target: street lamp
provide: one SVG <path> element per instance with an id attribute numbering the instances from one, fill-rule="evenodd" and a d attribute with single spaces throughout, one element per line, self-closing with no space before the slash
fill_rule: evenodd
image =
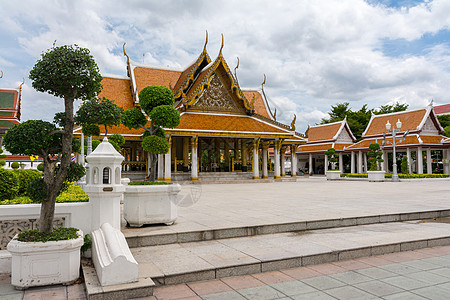
<path id="1" fill-rule="evenodd" d="M 396 123 L 396 129 L 394 126 L 391 131 L 391 125 L 388 120 L 386 124 L 386 129 L 388 133 L 390 132 L 392 132 L 393 142 L 392 141 L 393 149 L 393 168 L 392 181 L 394 182 L 398 182 L 399 180 L 399 178 L 397 172 L 396 153 L 396 133 L 399 132 L 400 132 L 402 123 L 401 122 L 399 119 L 398 120 Z"/>

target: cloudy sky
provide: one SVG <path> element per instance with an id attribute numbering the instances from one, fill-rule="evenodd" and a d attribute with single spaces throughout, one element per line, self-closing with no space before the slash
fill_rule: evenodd
<path id="1" fill-rule="evenodd" d="M 57 45 L 76 44 L 90 49 L 103 73 L 108 74 L 126 75 L 125 60 L 122 53 L 122 43 L 127 42 L 127 52 L 134 61 L 165 67 L 183 68 L 199 56 L 204 43 L 206 29 L 209 33 L 208 51 L 213 60 L 218 55 L 222 32 L 225 38 L 223 53 L 230 67 L 234 67 L 239 56 L 240 66 L 237 72 L 241 87 L 258 89 L 263 79 L 263 74 L 267 74 L 265 89 L 272 107 L 277 107 L 278 119 L 290 125 L 293 114 L 297 113 L 297 131 L 303 132 L 309 124 L 316 124 L 334 104 L 349 101 L 352 108 L 358 109 L 365 103 L 371 108 L 397 101 L 409 104 L 411 109 L 426 106 L 432 98 L 435 104 L 450 103 L 449 89 L 450 77 L 450 0 L 419 1 L 415 0 L 344 0 L 240 1 L 236 0 L 144 1 L 93 0 L 65 1 L 48 0 L 44 1 L 26 0 L 16 1 L 0 0 L 0 69 L 5 75 L 0 81 L 1 88 L 17 88 L 25 77 L 22 110 L 23 120 L 32 119 L 52 120 L 54 112 L 63 110 L 62 100 L 34 91 L 27 75 L 42 52 L 51 47 L 55 39 Z"/>

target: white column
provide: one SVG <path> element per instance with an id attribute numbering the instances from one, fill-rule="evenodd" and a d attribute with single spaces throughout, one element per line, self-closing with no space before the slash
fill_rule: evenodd
<path id="1" fill-rule="evenodd" d="M 450 174 L 450 161 L 449 163 L 448 159 L 450 159 L 450 149 L 444 149 L 443 152 L 443 158 L 446 159 L 444 162 L 444 174 Z"/>
<path id="2" fill-rule="evenodd" d="M 382 169 L 382 171 L 388 172 L 388 155 L 387 151 L 382 151 L 382 157 L 383 161 L 381 165 Z"/>
<path id="3" fill-rule="evenodd" d="M 282 149 L 281 147 L 280 157 L 281 155 L 281 176 L 284 177 L 285 175 L 285 152 L 286 150 L 284 146 Z"/>
<path id="4" fill-rule="evenodd" d="M 416 154 L 417 158 L 418 168 L 417 173 L 419 174 L 423 174 L 423 160 L 422 151 L 422 147 L 418 147 L 417 150 Z"/>
<path id="5" fill-rule="evenodd" d="M 253 172 L 253 179 L 260 179 L 259 176 L 259 157 L 258 153 L 259 147 L 259 142 L 255 140 L 253 140 L 253 168 L 252 166 Z"/>
<path id="6" fill-rule="evenodd" d="M 364 162 L 364 171 L 366 174 L 368 169 L 367 162 L 367 154 L 365 151 L 363 156 Z"/>
<path id="7" fill-rule="evenodd" d="M 268 167 L 267 169 L 268 161 L 268 149 L 269 145 L 268 143 L 264 143 L 263 146 L 263 160 L 262 165 L 263 179 L 267 179 L 268 177 Z"/>
<path id="8" fill-rule="evenodd" d="M 313 165 L 313 158 L 311 152 L 309 155 L 309 174 L 314 174 Z"/>
<path id="9" fill-rule="evenodd" d="M 407 154 L 408 170 L 409 174 L 413 173 L 412 172 L 411 159 L 411 152 L 410 148 L 407 148 Z"/>
<path id="10" fill-rule="evenodd" d="M 280 175 L 280 152 L 279 154 L 280 146 L 279 148 L 280 142 L 278 141 L 275 142 L 274 151 L 274 160 L 275 158 L 274 167 L 274 178 L 277 179 L 281 178 Z"/>
<path id="11" fill-rule="evenodd" d="M 87 142 L 88 142 L 87 147 L 87 154 L 88 156 L 91 152 L 92 154 L 92 136 L 89 136 Z"/>
<path id="12" fill-rule="evenodd" d="M 353 173 L 355 173 L 355 155 L 354 151 L 351 151 L 351 168 L 350 172 Z"/>
<path id="13" fill-rule="evenodd" d="M 324 173 L 326 176 L 328 169 L 328 156 L 326 155 L 324 155 Z"/>
<path id="14" fill-rule="evenodd" d="M 165 162 L 164 179 L 166 181 L 171 181 L 171 153 L 172 149 L 171 144 L 171 138 L 169 138 L 169 151 L 166 155 L 165 153 Z"/>
<path id="15" fill-rule="evenodd" d="M 81 166 L 85 166 L 85 162 L 84 149 L 84 135 L 82 131 L 81 133 L 81 147 L 80 152 L 81 152 L 80 154 L 81 158 L 80 156 L 80 161 L 79 163 L 83 165 Z"/>
<path id="16" fill-rule="evenodd" d="M 191 138 L 191 150 L 192 148 L 191 155 L 191 180 L 193 181 L 197 181 L 198 179 L 198 154 L 197 156 L 198 148 L 198 139 L 197 137 L 195 138 Z"/>
<path id="17" fill-rule="evenodd" d="M 339 156 L 339 171 L 342 172 L 343 172 L 343 152 L 342 152 L 338 154 Z"/>
<path id="18" fill-rule="evenodd" d="M 427 174 L 432 174 L 432 166 L 431 149 L 429 148 L 426 149 L 426 153 L 427 159 L 426 157 L 427 163 Z"/>
<path id="19" fill-rule="evenodd" d="M 362 151 L 358 151 L 358 169 L 357 167 L 358 173 L 363 173 L 362 168 Z"/>
<path id="20" fill-rule="evenodd" d="M 159 180 L 163 180 L 164 178 L 164 155 L 162 154 L 158 154 L 158 170 L 157 179 Z"/>
<path id="21" fill-rule="evenodd" d="M 297 146 L 293 145 L 291 147 L 291 175 L 292 177 L 296 177 L 297 167 L 297 161 L 296 152 Z"/>

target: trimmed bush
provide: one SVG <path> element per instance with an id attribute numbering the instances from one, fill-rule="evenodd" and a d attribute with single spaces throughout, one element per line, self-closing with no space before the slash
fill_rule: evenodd
<path id="1" fill-rule="evenodd" d="M 433 178 L 446 178 L 450 177 L 450 175 L 448 174 L 398 174 L 399 178 L 406 179 L 414 179 Z M 368 177 L 367 173 L 343 173 L 342 172 L 341 177 L 354 178 L 366 178 Z M 392 178 L 392 173 L 385 173 L 385 178 Z"/>
<path id="2" fill-rule="evenodd" d="M 17 196 L 18 194 L 19 187 L 17 177 L 15 173 L 13 171 L 1 168 L 0 169 L 0 200 L 11 199 Z"/>
<path id="3" fill-rule="evenodd" d="M 26 195 L 27 193 L 27 188 L 30 183 L 37 180 L 41 178 L 43 174 L 40 172 L 36 170 L 30 169 L 22 170 L 24 169 L 17 169 L 13 171 L 16 174 L 18 182 L 18 194 L 19 196 Z"/>
<path id="4" fill-rule="evenodd" d="M 41 163 L 37 166 L 37 170 L 41 172 L 44 172 L 44 165 L 45 164 Z"/>
<path id="5" fill-rule="evenodd" d="M 45 232 L 46 233 L 40 233 L 38 229 L 29 230 L 27 231 L 23 231 L 19 232 L 18 236 L 18 240 L 22 242 L 43 242 L 52 241 L 67 240 L 74 239 L 78 238 L 77 231 L 79 230 L 75 228 L 71 228 L 57 227 L 53 231 L 49 233 Z"/>
<path id="6" fill-rule="evenodd" d="M 159 182 L 143 181 L 133 181 L 128 184 L 129 185 L 167 185 L 174 184 L 171 182 Z"/>
<path id="7" fill-rule="evenodd" d="M 19 168 L 20 166 L 18 162 L 14 162 L 12 163 L 11 164 L 11 168 L 15 170 Z"/>
<path id="8" fill-rule="evenodd" d="M 169 149 L 169 145 L 165 138 L 161 138 L 161 137 L 154 135 L 150 136 L 146 136 L 143 140 L 142 143 L 142 147 L 144 150 L 154 154 L 164 154 L 168 153 Z"/>

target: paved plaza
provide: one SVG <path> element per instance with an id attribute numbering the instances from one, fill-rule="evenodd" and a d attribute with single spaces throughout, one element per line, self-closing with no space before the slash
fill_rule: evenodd
<path id="1" fill-rule="evenodd" d="M 145 299 L 361 299 L 448 299 L 450 294 L 450 246 L 438 246 L 438 242 L 450 240 L 450 226 L 445 219 L 384 223 L 314 230 L 304 234 L 291 232 L 184 243 L 180 244 L 176 242 L 150 247 L 133 246 L 131 250 L 140 264 L 140 271 L 165 272 L 164 266 L 176 273 L 189 264 L 190 259 L 213 265 L 216 275 L 224 260 L 233 259 L 254 265 L 260 263 L 260 271 L 250 274 L 177 284 L 166 281 L 167 286 L 155 286 L 154 295 Z M 401 214 L 427 216 L 426 212 L 450 211 L 450 180 L 419 180 L 415 181 L 372 183 L 365 181 L 349 181 L 329 182 L 323 177 L 299 178 L 296 182 L 278 182 L 272 183 L 183 185 L 178 220 L 173 226 L 146 226 L 142 228 L 124 228 L 125 236 L 180 235 L 187 233 L 237 229 L 255 226 L 275 226 L 279 224 L 326 222 L 348 218 L 357 218 Z M 87 299 L 83 284 L 28 289 L 24 292 L 14 290 L 10 284 L 10 274 L 2 274 L 0 278 L 0 299 Z M 282 268 L 269 269 L 273 255 L 299 255 L 317 253 L 313 246 L 322 251 L 347 255 L 345 249 L 360 249 L 357 259 L 350 257 L 327 263 L 316 263 L 294 268 L 288 264 Z M 384 243 L 398 247 L 382 251 L 403 251 L 381 255 L 372 250 Z M 157 265 L 158 255 L 168 261 L 165 266 Z M 186 256 L 187 250 L 197 255 Z M 366 250 L 371 248 L 366 257 L 362 257 Z"/>

